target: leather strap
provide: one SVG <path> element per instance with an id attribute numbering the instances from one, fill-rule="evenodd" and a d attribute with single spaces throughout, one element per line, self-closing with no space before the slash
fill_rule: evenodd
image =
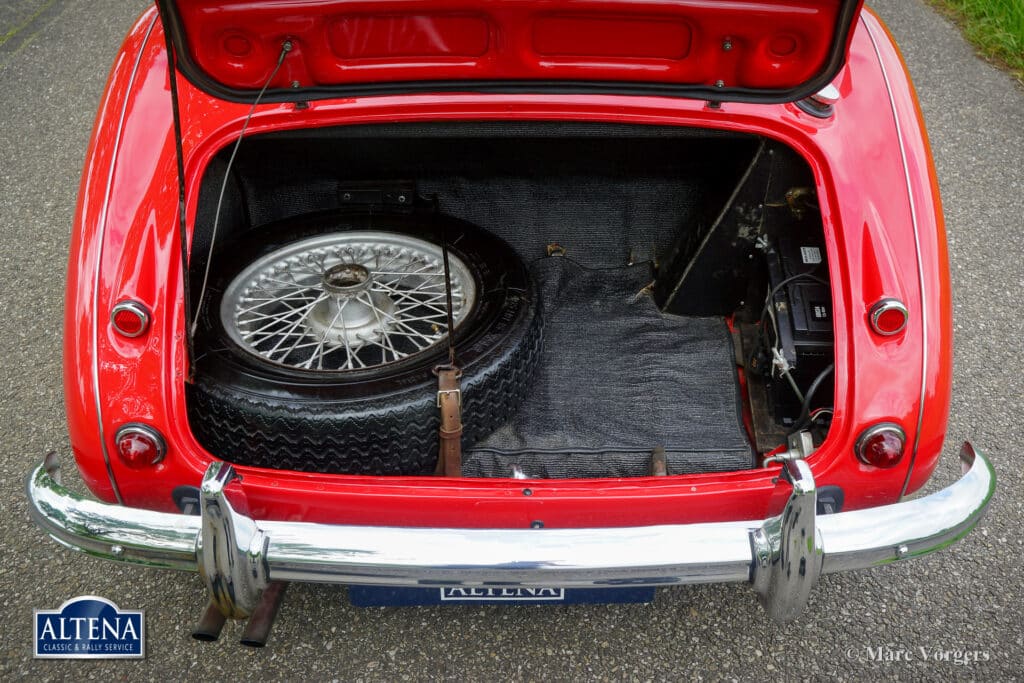
<path id="1" fill-rule="evenodd" d="M 461 475 L 461 440 L 463 429 L 461 414 L 461 392 L 460 385 L 461 371 L 453 365 L 437 367 L 438 384 L 437 403 L 440 413 L 440 426 L 439 433 L 440 441 L 438 462 L 435 473 L 439 476 L 457 477 Z"/>
<path id="2" fill-rule="evenodd" d="M 667 476 L 667 455 L 664 446 L 656 446 L 652 451 L 650 465 L 650 474 L 653 476 Z"/>
<path id="3" fill-rule="evenodd" d="M 454 332 L 453 299 L 447 238 L 446 221 L 441 220 L 440 227 L 445 283 L 447 329 L 448 363 L 436 366 L 434 371 L 438 378 L 437 405 L 440 411 L 439 454 L 435 473 L 439 476 L 461 477 L 461 439 L 463 431 L 461 412 L 461 392 L 460 385 L 461 371 L 456 364 Z M 434 199 L 435 219 L 439 216 L 437 209 L 437 199 L 435 195 Z"/>

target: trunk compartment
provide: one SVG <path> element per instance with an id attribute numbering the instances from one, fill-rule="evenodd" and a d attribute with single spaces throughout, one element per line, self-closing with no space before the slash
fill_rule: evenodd
<path id="1" fill-rule="evenodd" d="M 527 264 L 540 292 L 546 336 L 539 366 L 518 412 L 505 425 L 464 452 L 464 476 L 546 478 L 626 477 L 660 473 L 657 461 L 664 456 L 666 474 L 731 471 L 753 468 L 795 428 L 810 428 L 819 442 L 827 431 L 833 383 L 823 380 L 806 402 L 801 397 L 832 362 L 831 296 L 821 223 L 810 169 L 793 150 L 755 136 L 673 127 L 523 121 L 390 124 L 275 133 L 246 139 L 238 150 L 221 210 L 214 260 L 236 238 L 271 222 L 360 202 L 389 204 L 391 188 L 413 188 L 421 196 L 435 197 L 442 213 L 476 224 L 506 240 Z M 203 178 L 192 251 L 191 279 L 201 279 L 228 150 L 215 157 Z"/>

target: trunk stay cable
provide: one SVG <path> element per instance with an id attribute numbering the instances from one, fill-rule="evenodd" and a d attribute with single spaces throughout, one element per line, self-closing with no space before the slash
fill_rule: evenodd
<path id="1" fill-rule="evenodd" d="M 184 316 L 187 325 L 190 318 L 190 293 L 188 259 L 188 239 L 185 202 L 185 181 L 180 113 L 175 63 L 176 55 L 170 31 L 166 29 L 169 24 L 162 5 L 158 3 L 161 22 L 164 28 L 174 134 L 178 189 L 179 247 L 180 245 Z M 193 380 L 193 367 L 194 351 L 192 334 L 187 331 L 185 335 L 186 363 L 188 370 L 185 380 L 190 384 Z"/>
<path id="2" fill-rule="evenodd" d="M 224 197 L 232 166 L 249 124 L 262 97 L 280 69 L 286 56 L 293 48 L 292 41 L 286 40 L 282 43 L 281 51 L 274 67 L 253 102 L 247 114 L 226 166 L 218 197 L 204 271 L 195 310 L 191 312 L 190 297 L 188 239 L 185 197 L 185 179 L 180 114 L 175 63 L 176 55 L 170 32 L 165 30 L 166 45 L 177 161 L 179 230 L 185 318 L 188 329 L 185 338 L 188 373 L 186 380 L 191 383 L 194 377 L 194 337 L 202 309 Z"/>
<path id="3" fill-rule="evenodd" d="M 253 102 L 246 117 L 227 163 L 222 181 L 214 214 L 214 220 L 205 265 L 203 278 L 200 287 L 199 297 L 189 331 L 189 337 L 194 336 L 198 324 L 208 280 L 223 201 L 231 170 L 239 148 L 252 117 L 262 97 L 270 84 L 276 76 L 286 56 L 293 46 L 292 42 L 287 40 L 282 43 L 282 48 L 276 63 Z"/>

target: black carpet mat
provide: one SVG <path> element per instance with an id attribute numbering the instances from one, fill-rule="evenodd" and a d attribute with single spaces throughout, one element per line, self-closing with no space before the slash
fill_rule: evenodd
<path id="1" fill-rule="evenodd" d="M 650 296 L 641 291 L 652 279 L 649 265 L 597 270 L 586 269 L 568 258 L 555 257 L 538 260 L 532 269 L 540 288 L 546 338 L 539 368 L 522 406 L 507 424 L 464 455 L 464 476 L 509 477 L 517 470 L 529 478 L 583 478 L 646 476 L 649 472 L 651 451 L 659 445 L 666 450 L 669 474 L 738 470 L 753 467 L 753 454 L 741 422 L 739 397 L 731 336 L 723 319 L 682 317 L 661 314 Z"/>

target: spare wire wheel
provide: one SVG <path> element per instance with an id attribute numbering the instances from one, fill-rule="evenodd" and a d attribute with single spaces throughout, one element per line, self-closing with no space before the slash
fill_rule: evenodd
<path id="1" fill-rule="evenodd" d="M 263 256 L 239 273 L 228 286 L 220 306 L 221 323 L 230 338 L 240 347 L 262 359 L 294 369 L 337 372 L 369 369 L 399 361 L 431 350 L 447 336 L 446 295 L 442 252 L 438 245 L 413 236 L 379 231 L 351 231 L 309 237 Z M 452 312 L 456 328 L 467 316 L 476 302 L 476 286 L 467 264 L 453 254 L 451 258 Z"/>
<path id="2" fill-rule="evenodd" d="M 360 213 L 340 211 L 303 215 L 263 225 L 222 246 L 212 262 L 209 295 L 198 312 L 194 381 L 186 385 L 189 424 L 198 441 L 213 455 L 239 465 L 320 472 L 405 475 L 433 473 L 438 453 L 438 380 L 433 370 L 447 359 L 448 320 L 442 242 L 447 242 L 452 289 L 452 334 L 460 364 L 464 447 L 468 447 L 507 421 L 523 399 L 540 354 L 543 329 L 531 279 L 524 263 L 506 243 L 475 225 L 438 213 Z"/>

